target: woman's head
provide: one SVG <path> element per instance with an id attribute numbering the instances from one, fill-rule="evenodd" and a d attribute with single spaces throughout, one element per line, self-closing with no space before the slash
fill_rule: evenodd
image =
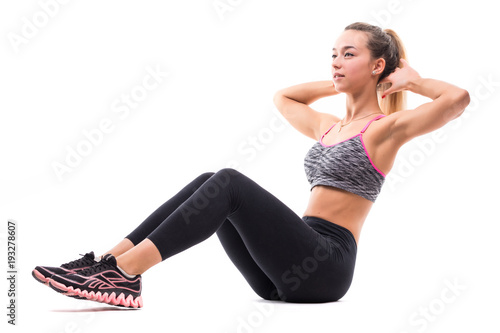
<path id="1" fill-rule="evenodd" d="M 379 84 L 379 82 L 394 72 L 397 67 L 401 67 L 400 58 L 406 59 L 406 53 L 403 45 L 399 37 L 393 30 L 387 29 L 383 30 L 379 27 L 364 23 L 357 22 L 347 26 L 337 41 L 336 45 L 339 49 L 334 48 L 334 59 L 332 71 L 342 74 L 347 71 L 349 75 L 349 80 L 345 80 L 348 86 L 342 86 L 342 79 L 334 80 L 339 91 L 343 89 L 350 90 L 355 90 L 359 88 L 359 85 L 366 85 L 367 82 L 373 82 L 377 87 L 379 93 L 388 88 L 386 84 Z M 379 98 L 381 109 L 386 115 L 403 109 L 405 102 L 405 92 L 398 92 L 390 95 L 383 99 Z M 349 46 L 353 48 L 340 49 Z M 337 57 L 342 52 L 342 57 Z"/>

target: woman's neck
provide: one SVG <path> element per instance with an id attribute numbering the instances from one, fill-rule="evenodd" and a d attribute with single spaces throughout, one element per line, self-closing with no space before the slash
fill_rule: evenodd
<path id="1" fill-rule="evenodd" d="M 365 116 L 371 113 L 382 113 L 378 101 L 377 93 L 373 90 L 369 92 L 365 90 L 365 92 L 358 94 L 346 94 L 346 114 L 344 119 L 347 122 L 357 118 Z"/>

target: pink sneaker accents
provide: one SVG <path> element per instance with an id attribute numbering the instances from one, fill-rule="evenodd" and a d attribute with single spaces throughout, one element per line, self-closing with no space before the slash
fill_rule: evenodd
<path id="1" fill-rule="evenodd" d="M 52 275 L 61 275 L 72 274 L 84 269 L 88 268 L 96 264 L 95 257 L 93 252 L 89 252 L 80 258 L 64 264 L 58 267 L 46 266 L 36 266 L 32 272 L 32 276 L 39 282 L 44 284 L 48 286 L 48 282 L 50 281 Z"/>
<path id="2" fill-rule="evenodd" d="M 79 288 L 75 289 L 71 286 L 67 287 L 61 283 L 52 280 L 49 282 L 51 288 L 67 296 L 71 296 L 72 297 L 77 296 L 84 299 L 95 301 L 112 305 L 119 306 L 135 308 L 143 308 L 143 302 L 142 295 L 134 298 L 133 295 L 129 295 L 126 297 L 124 293 L 120 293 L 117 298 L 115 291 L 110 294 L 106 292 L 102 293 L 99 290 L 96 294 L 94 291 L 80 290 Z"/>
<path id="3" fill-rule="evenodd" d="M 49 286 L 54 290 L 66 296 L 94 301 L 112 305 L 133 308 L 141 308 L 143 305 L 141 294 L 141 276 L 137 275 L 131 278 L 123 275 L 116 265 L 116 259 L 111 255 L 106 255 L 103 259 L 93 266 L 73 274 L 60 275 L 54 274 L 49 282 Z"/>
<path id="4" fill-rule="evenodd" d="M 46 277 L 42 274 L 35 268 L 32 272 L 32 276 L 38 281 L 46 285 L 48 285 L 50 278 L 48 277 Z"/>

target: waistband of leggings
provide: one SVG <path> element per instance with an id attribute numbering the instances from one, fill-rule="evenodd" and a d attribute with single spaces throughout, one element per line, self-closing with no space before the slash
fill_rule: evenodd
<path id="1" fill-rule="evenodd" d="M 336 238 L 340 237 L 353 245 L 357 248 L 357 244 L 355 240 L 354 236 L 351 231 L 344 227 L 327 220 L 318 217 L 308 216 L 303 216 L 302 218 L 304 222 L 320 234 L 331 237 Z"/>

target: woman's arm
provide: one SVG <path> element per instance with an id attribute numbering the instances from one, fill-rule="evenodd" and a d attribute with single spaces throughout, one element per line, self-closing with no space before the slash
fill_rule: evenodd
<path id="1" fill-rule="evenodd" d="M 331 80 L 327 81 L 318 81 L 300 84 L 279 90 L 275 94 L 273 100 L 277 108 L 289 123 L 300 132 L 309 137 L 318 140 L 321 135 L 321 124 L 325 122 L 331 123 L 339 121 L 339 118 L 331 114 L 318 112 L 309 107 L 308 105 L 321 98 L 338 94 L 333 85 Z"/>
<path id="2" fill-rule="evenodd" d="M 403 68 L 399 68 L 382 82 L 391 82 L 392 86 L 382 94 L 386 96 L 396 91 L 407 90 L 430 98 L 434 101 L 422 105 L 412 110 L 407 110 L 395 113 L 390 116 L 392 120 L 390 136 L 399 146 L 418 136 L 431 132 L 440 128 L 450 121 L 461 115 L 470 102 L 470 97 L 467 91 L 451 84 L 434 79 L 422 78 L 410 67 L 406 61 L 402 60 L 404 64 Z"/>

